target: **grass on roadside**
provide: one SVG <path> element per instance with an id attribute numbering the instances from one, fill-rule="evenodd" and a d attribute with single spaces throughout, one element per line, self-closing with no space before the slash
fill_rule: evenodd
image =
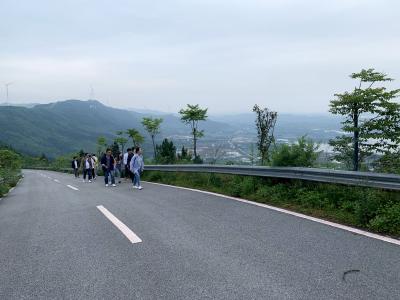
<path id="1" fill-rule="evenodd" d="M 11 188 L 16 186 L 20 178 L 20 175 L 17 173 L 11 172 L 7 172 L 4 170 L 0 170 L 0 197 L 1 197 L 8 193 L 8 192 Z"/>

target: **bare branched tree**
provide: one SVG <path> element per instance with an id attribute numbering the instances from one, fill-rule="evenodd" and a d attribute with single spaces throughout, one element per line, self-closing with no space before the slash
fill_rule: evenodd
<path id="1" fill-rule="evenodd" d="M 260 153 L 261 159 L 261 164 L 264 165 L 269 161 L 269 149 L 271 145 L 275 141 L 274 136 L 274 131 L 277 119 L 277 112 L 273 112 L 266 108 L 262 109 L 256 104 L 253 108 L 253 112 L 255 112 L 257 116 L 256 119 L 256 123 L 258 135 L 258 141 L 257 145 Z"/>
<path id="2" fill-rule="evenodd" d="M 218 160 L 222 158 L 225 154 L 225 152 L 223 149 L 223 144 L 221 143 L 219 144 L 212 144 L 211 149 L 211 164 L 216 164 Z"/>

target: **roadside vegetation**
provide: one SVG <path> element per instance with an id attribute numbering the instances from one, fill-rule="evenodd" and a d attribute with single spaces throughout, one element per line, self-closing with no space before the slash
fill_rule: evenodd
<path id="1" fill-rule="evenodd" d="M 199 189 L 250 200 L 280 207 L 321 218 L 369 230 L 375 232 L 400 237 L 400 193 L 380 190 L 378 189 L 319 183 L 314 183 L 296 180 L 269 179 L 257 177 L 232 175 L 197 173 L 188 173 L 145 171 L 143 179 L 148 181 Z"/>
<path id="2" fill-rule="evenodd" d="M 0 197 L 4 195 L 13 187 L 17 184 L 21 176 L 21 172 L 22 160 L 20 155 L 10 148 L 5 147 L 0 149 Z"/>

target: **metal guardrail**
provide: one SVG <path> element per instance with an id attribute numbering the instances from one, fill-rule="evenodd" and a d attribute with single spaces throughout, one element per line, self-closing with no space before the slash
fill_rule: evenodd
<path id="1" fill-rule="evenodd" d="M 390 190 L 400 190 L 400 175 L 363 172 L 346 171 L 342 171 L 327 169 L 305 168 L 279 167 L 236 166 L 208 165 L 147 165 L 144 170 L 154 171 L 177 172 L 190 172 L 213 173 L 241 175 L 277 178 L 297 179 L 301 180 L 357 186 L 380 188 Z"/>
<path id="2" fill-rule="evenodd" d="M 275 178 L 280 178 L 304 180 L 309 181 L 357 186 L 378 188 L 390 190 L 400 191 L 400 175 L 366 172 L 342 171 L 329 169 L 282 167 L 237 166 L 215 165 L 146 165 L 144 170 L 153 171 L 179 172 L 219 173 L 224 174 L 252 176 Z M 71 172 L 71 168 L 65 168 L 58 171 L 67 172 Z M 36 169 L 50 170 L 50 168 L 31 168 Z"/>

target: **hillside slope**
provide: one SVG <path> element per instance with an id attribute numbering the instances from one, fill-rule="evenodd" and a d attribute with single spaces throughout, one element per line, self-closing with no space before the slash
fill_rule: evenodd
<path id="1" fill-rule="evenodd" d="M 146 115 L 130 111 L 108 107 L 95 100 L 84 101 L 74 100 L 69 100 L 50 104 L 38 105 L 30 108 L 11 106 L 0 106 L 0 141 L 13 147 L 20 152 L 33 155 L 44 153 L 49 157 L 78 151 L 82 148 L 86 151 L 95 151 L 97 137 L 101 135 L 106 137 L 109 142 L 113 141 L 116 130 L 125 130 L 129 128 L 137 128 L 146 138 L 145 146 L 150 146 L 150 139 L 141 125 L 141 120 Z M 177 134 L 188 135 L 190 129 L 180 122 L 178 117 L 171 115 L 163 115 L 164 121 L 162 128 L 162 137 Z M 223 132 L 229 132 L 228 125 L 212 121 L 202 124 L 209 136 Z"/>

